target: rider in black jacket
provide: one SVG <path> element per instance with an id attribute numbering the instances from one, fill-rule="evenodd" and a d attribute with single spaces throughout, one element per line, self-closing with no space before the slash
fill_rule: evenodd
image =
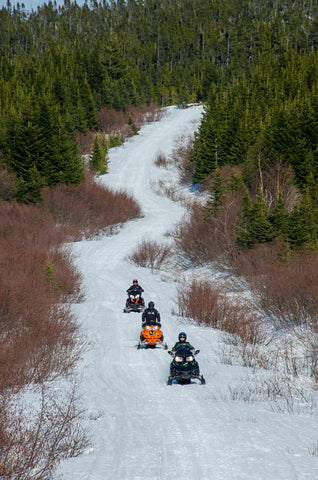
<path id="1" fill-rule="evenodd" d="M 178 346 L 183 345 L 188 345 L 192 351 L 194 348 L 190 343 L 186 341 L 187 337 L 186 333 L 182 332 L 180 332 L 178 336 L 179 341 L 177 342 L 176 343 L 172 349 L 172 351 L 176 351 L 178 347 Z"/>
<path id="2" fill-rule="evenodd" d="M 133 282 L 133 284 L 129 287 L 127 291 L 128 295 L 132 294 L 131 293 L 131 292 L 136 291 L 141 294 L 145 290 L 138 284 L 138 280 L 136 279 L 134 279 Z"/>
<path id="3" fill-rule="evenodd" d="M 144 310 L 143 314 L 142 315 L 142 326 L 149 325 L 156 325 L 161 326 L 160 321 L 160 314 L 157 309 L 154 308 L 154 303 L 155 302 L 151 301 L 148 304 L 148 308 Z"/>

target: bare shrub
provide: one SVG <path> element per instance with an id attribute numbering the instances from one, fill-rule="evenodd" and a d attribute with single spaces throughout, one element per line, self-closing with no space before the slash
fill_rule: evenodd
<path id="1" fill-rule="evenodd" d="M 89 154 L 92 151 L 95 137 L 95 132 L 89 131 L 86 135 L 78 133 L 77 132 L 76 137 L 80 152 L 81 155 Z"/>
<path id="2" fill-rule="evenodd" d="M 159 121 L 162 117 L 164 113 L 164 111 L 159 105 L 152 103 L 151 103 L 145 107 L 145 111 L 144 120 L 146 122 L 152 122 Z"/>
<path id="3" fill-rule="evenodd" d="M 273 376 L 267 379 L 262 379 L 262 381 L 253 383 L 249 382 L 244 382 L 246 383 L 235 387 L 230 386 L 229 389 L 231 400 L 236 401 L 252 402 L 253 403 L 263 401 L 267 399 L 270 400 L 273 409 L 282 413 L 287 411 L 289 413 L 295 413 L 296 403 L 296 399 L 295 395 L 296 389 L 288 376 Z M 310 400 L 305 399 L 310 408 Z"/>
<path id="4" fill-rule="evenodd" d="M 316 443 L 311 446 L 308 450 L 309 454 L 314 456 L 318 457 L 318 440 Z"/>
<path id="5" fill-rule="evenodd" d="M 197 323 L 207 325 L 219 329 L 232 335 L 232 337 L 237 339 L 236 343 L 240 342 L 241 345 L 253 345 L 260 344 L 264 339 L 264 333 L 262 333 L 258 320 L 246 304 L 234 304 L 221 292 L 220 288 L 214 288 L 209 281 L 199 281 L 193 280 L 189 286 L 180 286 L 177 293 L 177 303 L 180 315 L 194 319 Z"/>
<path id="6" fill-rule="evenodd" d="M 177 302 L 179 313 L 180 315 L 192 318 L 200 324 L 209 325 L 216 328 L 219 322 L 221 303 L 224 300 L 219 289 L 213 289 L 208 281 L 199 281 L 193 280 L 188 287 L 181 286 L 178 290 L 177 295 Z"/>
<path id="7" fill-rule="evenodd" d="M 175 163 L 181 174 L 181 182 L 191 182 L 193 178 L 194 170 L 195 167 L 194 162 L 190 162 L 190 155 L 192 150 L 193 144 L 193 137 L 187 134 L 183 134 L 176 140 L 176 144 L 171 155 L 171 160 Z"/>
<path id="8" fill-rule="evenodd" d="M 226 203 L 217 216 L 212 216 L 206 217 L 203 206 L 199 202 L 194 202 L 189 213 L 189 218 L 179 223 L 173 233 L 174 240 L 177 246 L 194 265 L 201 265 L 208 262 L 216 261 L 221 264 L 225 263 L 234 256 L 236 250 L 235 243 L 235 239 L 232 233 L 232 227 L 237 217 L 240 201 L 238 196 L 230 196 Z"/>
<path id="9" fill-rule="evenodd" d="M 126 108 L 128 113 L 125 113 L 104 107 L 98 112 L 97 116 L 98 128 L 99 130 L 109 134 L 116 133 L 122 133 L 126 136 L 131 134 L 128 124 L 129 116 L 133 119 L 135 126 L 139 129 L 145 122 L 156 121 L 160 119 L 162 115 L 162 111 L 158 105 L 151 104 L 145 107 L 139 108 L 129 104 Z"/>
<path id="10" fill-rule="evenodd" d="M 81 352 L 82 345 L 75 319 L 64 302 L 80 300 L 80 277 L 71 264 L 69 253 L 63 246 L 67 238 L 78 238 L 84 234 L 89 235 L 108 225 L 127 220 L 140 214 L 139 206 L 124 193 L 119 192 L 114 194 L 104 189 L 88 178 L 86 184 L 79 186 L 59 186 L 47 193 L 47 203 L 31 206 L 22 206 L 15 203 L 0 203 L 0 397 L 7 400 L 30 384 L 43 385 L 50 380 L 70 374 Z M 23 405 L 16 409 L 0 405 L 0 477 L 17 480 L 34 479 L 42 480 L 50 478 L 53 470 L 62 458 L 78 454 L 85 443 L 80 429 L 77 424 L 78 412 L 72 399 L 66 404 L 55 395 L 43 397 L 41 410 L 33 421 Z"/>
<path id="11" fill-rule="evenodd" d="M 161 152 L 159 152 L 154 162 L 157 167 L 162 167 L 166 168 L 168 166 L 169 162 L 166 155 Z"/>
<path id="12" fill-rule="evenodd" d="M 288 257 L 288 261 L 284 260 L 282 254 L 284 245 L 278 241 L 273 244 L 258 246 L 247 252 L 242 253 L 238 256 L 233 264 L 239 274 L 243 274 L 247 279 L 251 289 L 258 301 L 260 307 L 266 316 L 272 321 L 280 340 L 280 346 L 276 354 L 286 373 L 295 376 L 302 374 L 310 375 L 317 383 L 318 349 L 318 317 L 317 313 L 318 303 L 317 297 L 318 291 L 317 283 L 318 279 L 318 259 L 314 256 L 305 252 L 294 253 Z"/>
<path id="13" fill-rule="evenodd" d="M 169 198 L 175 202 L 179 202 L 183 205 L 188 209 L 191 209 L 193 203 L 193 199 L 185 192 L 177 188 L 176 188 L 175 184 L 169 184 L 165 181 L 160 178 L 157 182 L 151 181 L 151 186 L 153 190 L 157 195 L 164 196 Z M 173 233 L 168 235 L 173 236 Z"/>
<path id="14" fill-rule="evenodd" d="M 252 279 L 263 273 L 267 266 L 273 264 L 281 263 L 282 261 L 283 244 L 280 240 L 276 240 L 274 243 L 258 245 L 251 249 L 240 253 L 232 259 L 231 266 L 238 274 L 244 276 L 247 280 L 252 281 Z"/>
<path id="15" fill-rule="evenodd" d="M 252 251 L 241 254 L 237 259 L 235 264 L 239 272 L 246 276 L 254 292 L 258 297 L 260 305 L 266 314 L 276 319 L 278 327 L 293 327 L 301 325 L 308 325 L 315 329 L 318 324 L 318 258 L 313 255 L 309 255 L 302 253 L 297 253 L 290 257 L 287 263 L 280 257 L 281 245 L 277 243 L 272 245 L 255 247 Z"/>
<path id="16" fill-rule="evenodd" d="M 95 235 L 107 227 L 110 227 L 141 215 L 141 211 L 139 206 L 134 199 L 124 192 L 113 192 L 101 185 L 95 182 L 93 176 L 87 176 L 86 182 L 81 185 L 59 185 L 54 188 L 49 190 L 44 193 L 44 204 L 43 209 L 54 221 L 58 225 L 62 224 L 68 235 L 73 238 L 78 238 Z"/>
<path id="17" fill-rule="evenodd" d="M 133 119 L 133 121 L 138 131 L 142 125 L 145 121 L 145 110 L 143 109 L 141 109 L 133 105 L 128 105 L 127 108 L 127 112 L 131 119 Z"/>
<path id="18" fill-rule="evenodd" d="M 151 268 L 152 270 L 156 269 L 160 269 L 163 263 L 167 262 L 170 257 L 172 253 L 170 247 L 166 245 L 161 245 L 154 241 L 147 240 L 143 240 L 141 243 L 128 258 L 131 261 L 140 266 L 145 267 Z"/>
<path id="19" fill-rule="evenodd" d="M 75 300 L 80 299 L 80 276 L 70 264 L 65 251 L 59 248 L 64 237 L 49 218 L 32 206 L 22 206 L 14 204 L 0 204 L 0 318 L 0 391 L 10 388 L 20 388 L 33 381 L 42 381 L 50 376 L 64 373 L 74 364 L 75 358 L 73 349 L 76 343 L 77 335 L 76 323 L 67 308 L 60 306 L 60 302 L 71 298 Z"/>
<path id="20" fill-rule="evenodd" d="M 5 166 L 0 165 L 0 196 L 3 200 L 8 201 L 12 199 L 15 191 L 15 183 L 14 178 L 10 175 Z"/>
<path id="21" fill-rule="evenodd" d="M 264 197 L 268 207 L 270 209 L 274 206 L 278 198 L 280 193 L 288 211 L 291 211 L 294 205 L 300 201 L 300 195 L 297 189 L 296 184 L 291 166 L 283 162 L 281 158 L 271 155 L 264 147 L 264 137 L 260 136 L 257 140 L 255 145 L 248 152 L 244 170 L 244 178 L 249 187 L 252 197 L 256 197 L 260 186 L 261 186 Z"/>
<path id="22" fill-rule="evenodd" d="M 285 205 L 288 211 L 291 211 L 294 205 L 300 202 L 300 193 L 295 185 L 294 175 L 290 166 L 283 166 L 280 161 L 269 171 L 263 173 L 263 184 L 264 198 L 269 209 L 273 208 L 278 198 L 279 194 L 281 194 Z"/>
<path id="23" fill-rule="evenodd" d="M 113 109 L 110 109 L 104 106 L 97 114 L 97 124 L 99 130 L 104 132 L 109 133 L 117 131 L 121 131 L 127 124 L 127 116 L 125 113 L 117 111 Z"/>
<path id="24" fill-rule="evenodd" d="M 74 350 L 77 333 L 77 326 L 68 309 L 60 306 L 57 302 L 62 294 L 59 290 L 53 289 L 47 281 L 45 274 L 47 252 L 30 244 L 23 245 L 17 242 L 2 240 L 0 252 L 0 309 L 1 313 L 0 334 L 0 389 L 21 387 L 33 381 L 41 382 L 54 375 L 63 374 L 73 366 L 75 361 Z"/>
<path id="25" fill-rule="evenodd" d="M 44 213 L 32 206 L 24 205 L 20 205 L 15 202 L 10 203 L 0 203 L 0 234 L 1 238 L 9 240 L 16 240 L 24 244 L 34 244 L 38 243 L 40 247 L 46 247 L 53 244 L 57 245 L 62 243 L 64 239 L 63 232 L 55 228 L 55 224 Z"/>
<path id="26" fill-rule="evenodd" d="M 56 390 L 52 392 L 42 388 L 38 408 L 34 403 L 28 407 L 8 399 L 8 397 L 2 397 L 0 407 L 0 437 L 1 441 L 0 460 L 0 477 L 9 480 L 48 480 L 52 478 L 52 472 L 61 460 L 79 455 L 88 445 L 87 437 L 80 424 L 83 415 L 80 409 L 74 391 L 58 396 Z"/>
<path id="27" fill-rule="evenodd" d="M 158 121 L 162 116 L 163 112 L 159 105 L 151 104 L 150 105 L 140 108 L 130 105 L 127 106 L 127 113 L 104 107 L 97 113 L 97 130 L 105 134 L 108 147 L 111 148 L 122 144 L 125 140 L 127 138 L 138 131 L 145 122 Z M 88 155 L 92 152 L 96 132 L 90 131 L 86 134 L 76 133 L 76 137 L 80 152 L 81 155 Z M 0 194 L 1 192 L 1 171 L 0 173 Z"/>
<path id="28" fill-rule="evenodd" d="M 17 406 L 12 405 L 13 395 L 29 385 L 42 385 L 49 380 L 69 374 L 77 361 L 82 347 L 76 322 L 68 307 L 60 302 L 80 300 L 80 277 L 72 265 L 66 249 L 61 247 L 65 239 L 64 228 L 56 228 L 55 222 L 43 211 L 34 206 L 25 206 L 14 203 L 0 203 L 0 397 L 2 402 L 0 406 L 0 477 L 10 479 L 41 479 L 51 478 L 52 470 L 61 459 L 80 451 L 84 444 L 80 429 L 75 422 L 79 419 L 74 397 L 67 405 L 55 395 L 43 397 L 42 408 L 37 418 L 32 422 L 22 403 Z"/>

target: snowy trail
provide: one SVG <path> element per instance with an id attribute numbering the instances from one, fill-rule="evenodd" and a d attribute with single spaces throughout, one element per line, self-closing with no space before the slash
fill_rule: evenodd
<path id="1" fill-rule="evenodd" d="M 246 376 L 247 369 L 221 364 L 218 353 L 219 333 L 207 328 L 200 328 L 171 314 L 178 284 L 167 276 L 128 263 L 126 258 L 143 238 L 166 241 L 164 235 L 185 215 L 184 207 L 154 193 L 151 183 L 168 173 L 154 165 L 158 152 L 170 154 L 177 137 L 186 131 L 191 132 L 198 127 L 202 111 L 199 106 L 183 110 L 169 108 L 161 121 L 144 126 L 139 135 L 110 152 L 110 173 L 100 178 L 101 182 L 115 190 L 123 189 L 132 194 L 142 207 L 144 217 L 127 223 L 116 235 L 95 240 L 77 242 L 72 246 L 78 268 L 82 272 L 86 300 L 81 304 L 73 306 L 90 344 L 80 365 L 81 375 L 80 393 L 87 409 L 87 424 L 92 438 L 92 449 L 79 457 L 63 462 L 56 478 L 67 480 L 149 480 L 189 478 L 197 480 L 313 480 L 318 477 L 318 459 L 308 454 L 308 449 L 318 438 L 317 419 L 308 415 L 294 416 L 272 412 L 269 406 L 262 403 L 233 402 L 229 397 L 228 387 L 237 385 L 240 378 Z M 135 276 L 145 290 L 144 296 L 146 303 L 152 299 L 161 313 L 163 332 L 169 347 L 173 345 L 180 330 L 185 330 L 191 343 L 202 351 L 197 359 L 207 382 L 205 386 L 194 384 L 184 386 L 174 385 L 170 387 L 166 385 L 171 357 L 163 350 L 146 351 L 136 349 L 140 331 L 140 314 L 122 314 L 126 296 L 125 292 Z"/>

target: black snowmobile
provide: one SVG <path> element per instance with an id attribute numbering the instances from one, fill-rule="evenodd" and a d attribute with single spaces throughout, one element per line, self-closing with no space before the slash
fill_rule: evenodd
<path id="1" fill-rule="evenodd" d="M 141 296 L 141 292 L 138 290 L 134 291 L 132 291 L 126 301 L 126 305 L 123 311 L 126 312 L 143 312 L 145 308 L 145 304 L 144 300 Z"/>
<path id="2" fill-rule="evenodd" d="M 195 356 L 199 353 L 199 349 L 192 353 L 190 346 L 186 344 L 178 346 L 176 352 L 168 351 L 170 355 L 174 356 L 174 358 L 170 365 L 170 375 L 167 382 L 168 385 L 172 385 L 173 380 L 175 380 L 180 384 L 187 384 L 191 383 L 191 379 L 195 379 L 199 380 L 202 385 L 206 383 L 203 375 L 200 375 L 199 366 L 198 362 L 196 361 Z"/>

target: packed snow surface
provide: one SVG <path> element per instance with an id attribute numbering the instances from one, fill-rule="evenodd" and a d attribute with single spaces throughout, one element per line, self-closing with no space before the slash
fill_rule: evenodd
<path id="1" fill-rule="evenodd" d="M 143 218 L 128 222 L 114 235 L 73 243 L 72 248 L 76 264 L 83 276 L 85 300 L 73 307 L 88 343 L 80 365 L 79 393 L 86 408 L 85 425 L 88 429 L 92 446 L 80 456 L 63 462 L 55 478 L 67 480 L 172 480 L 186 478 L 197 480 L 312 480 L 318 479 L 318 458 L 310 453 L 318 441 L 318 424 L 314 404 L 310 410 L 306 402 L 298 401 L 293 409 L 281 404 L 279 408 L 264 395 L 248 394 L 262 375 L 235 362 L 231 365 L 222 362 L 221 350 L 228 348 L 220 333 L 210 328 L 198 326 L 176 314 L 176 294 L 182 274 L 178 269 L 159 272 L 137 266 L 126 259 L 143 239 L 166 243 L 170 241 L 166 235 L 185 215 L 186 209 L 183 205 L 158 194 L 158 180 L 163 179 L 173 184 L 176 191 L 180 188 L 176 169 L 157 167 L 154 163 L 159 153 L 170 155 L 183 134 L 190 134 L 199 127 L 203 107 L 195 106 L 187 109 L 168 108 L 160 121 L 146 124 L 137 135 L 128 140 L 125 144 L 110 151 L 109 173 L 98 179 L 110 189 L 127 191 L 141 204 Z M 143 288 L 146 304 L 152 299 L 161 314 L 163 333 L 170 349 L 174 345 L 179 331 L 186 331 L 190 342 L 201 351 L 197 358 L 207 385 L 194 384 L 166 386 L 171 358 L 164 349 L 137 350 L 141 324 L 141 313 L 123 313 L 126 297 L 126 290 L 136 277 Z M 201 271 L 194 269 L 186 274 L 199 275 Z M 263 371 L 265 378 L 271 378 L 271 372 Z M 246 396 L 237 394 L 245 389 Z"/>

